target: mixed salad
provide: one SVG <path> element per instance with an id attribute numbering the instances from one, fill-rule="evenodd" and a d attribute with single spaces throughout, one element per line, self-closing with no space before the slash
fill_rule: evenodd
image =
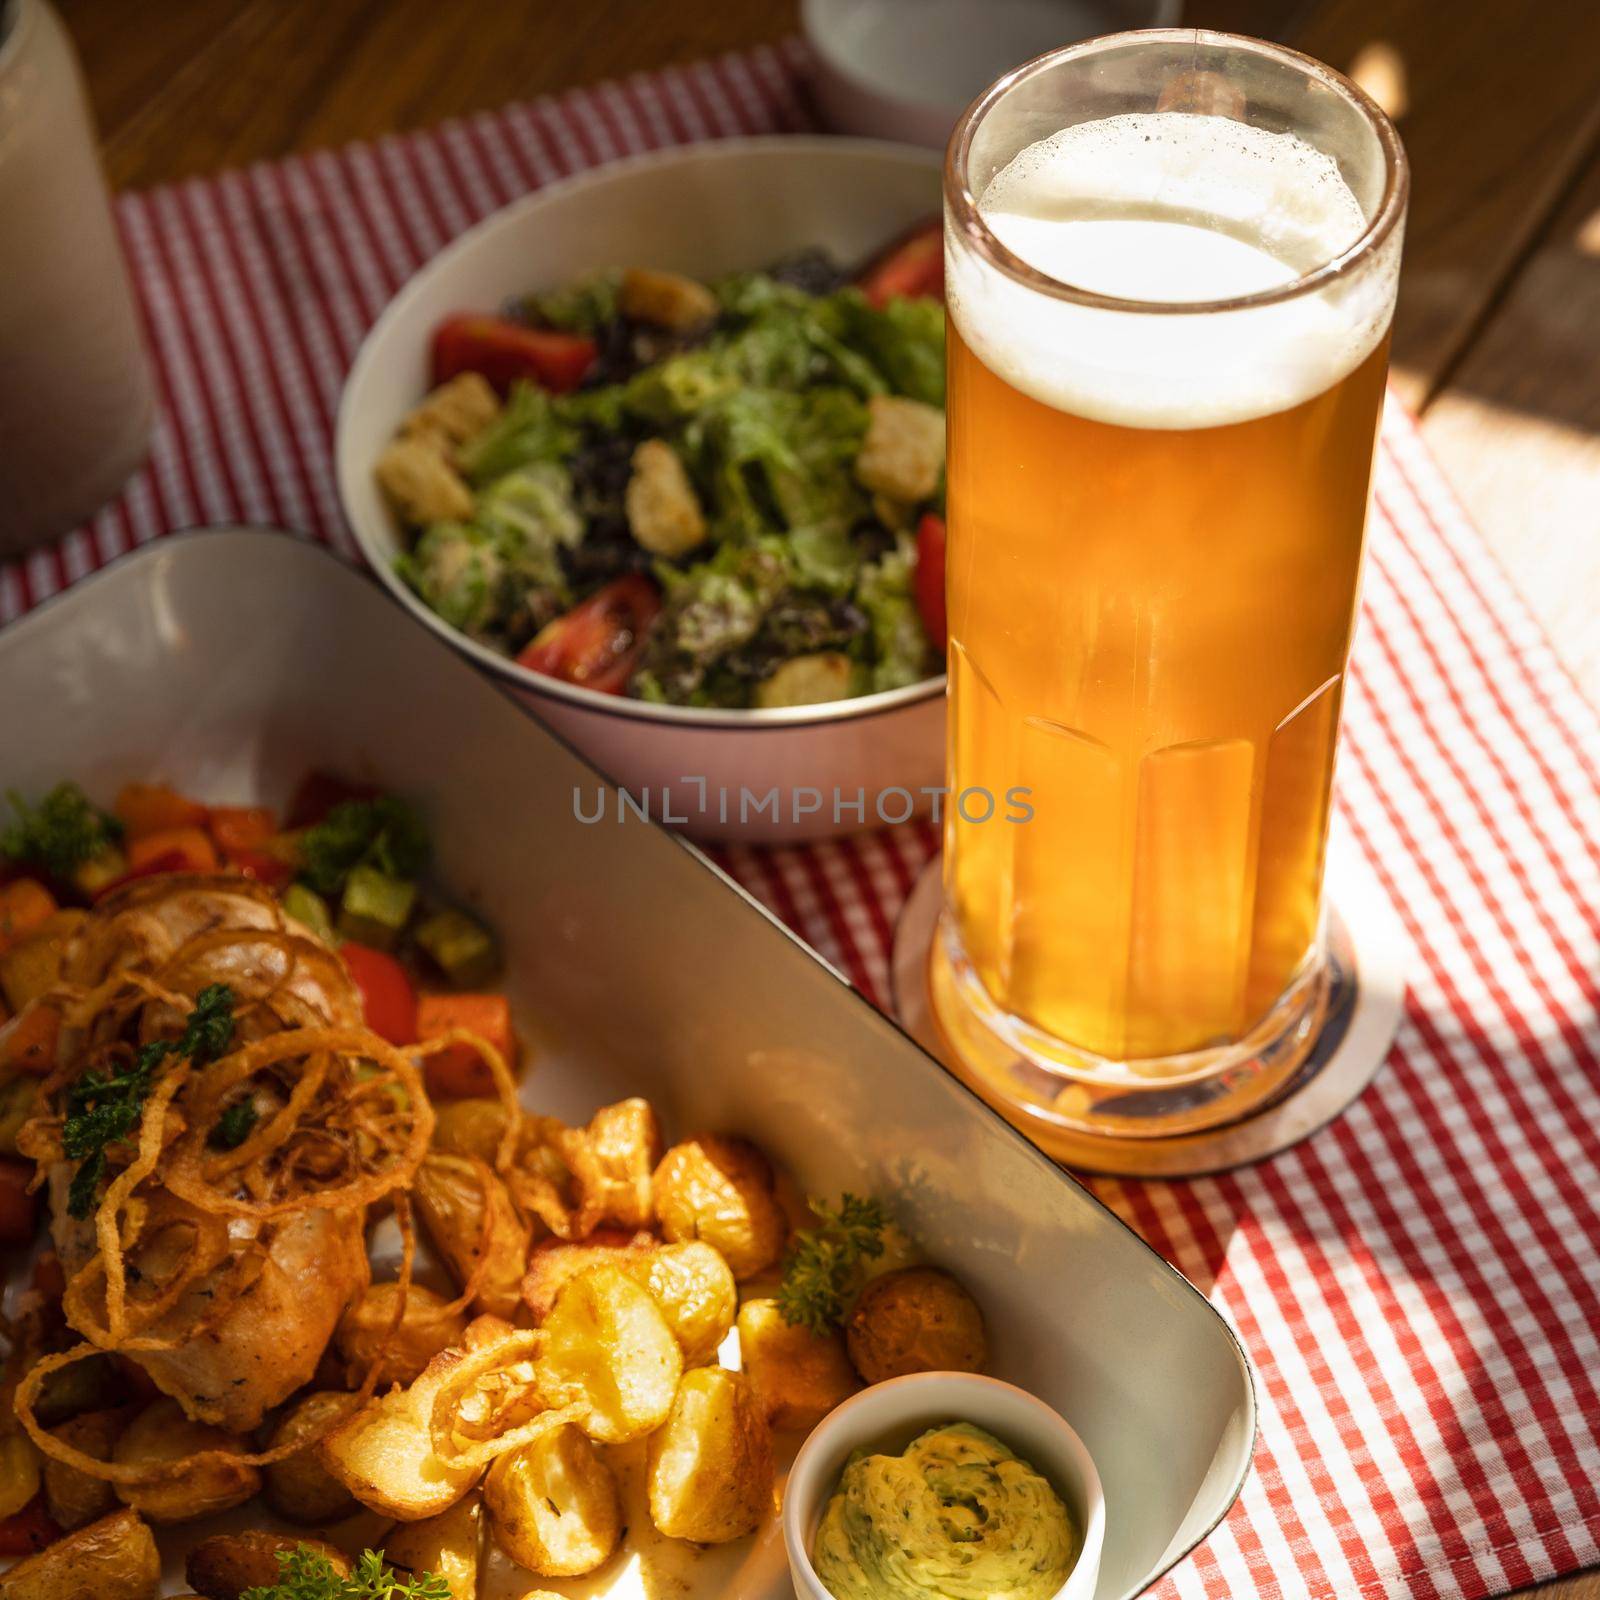
<path id="1" fill-rule="evenodd" d="M 942 249 L 937 222 L 922 226 L 855 273 L 817 249 L 711 283 L 644 268 L 610 271 L 520 300 L 500 315 L 460 313 L 439 324 L 432 344 L 434 391 L 406 417 L 376 466 L 378 480 L 412 535 L 398 571 L 444 621 L 529 668 L 591 689 L 660 703 L 730 709 L 808 704 L 901 687 L 938 672 L 944 646 L 944 350 Z"/>

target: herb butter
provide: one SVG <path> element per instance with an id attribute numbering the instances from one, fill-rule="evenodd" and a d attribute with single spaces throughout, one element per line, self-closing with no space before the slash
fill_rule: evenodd
<path id="1" fill-rule="evenodd" d="M 825 1510 L 815 1540 L 813 1563 L 820 1579 L 837 1600 L 1051 1600 L 1070 1573 L 1081 1541 L 1068 1509 L 1046 1478 L 997 1439 L 971 1424 L 952 1423 L 924 1432 L 899 1456 L 853 1454 Z"/>

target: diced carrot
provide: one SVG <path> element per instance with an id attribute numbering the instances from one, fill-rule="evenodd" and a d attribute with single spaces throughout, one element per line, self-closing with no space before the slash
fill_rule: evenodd
<path id="1" fill-rule="evenodd" d="M 21 1245 L 31 1242 L 36 1231 L 40 1196 L 29 1188 L 35 1173 L 34 1162 L 24 1159 L 0 1157 L 0 1244 Z"/>
<path id="2" fill-rule="evenodd" d="M 204 805 L 181 794 L 168 785 L 126 784 L 119 793 L 113 807 L 114 814 L 121 820 L 131 838 L 183 828 L 204 827 L 209 812 Z"/>
<path id="3" fill-rule="evenodd" d="M 219 868 L 217 852 L 210 836 L 198 826 L 184 826 L 143 834 L 130 840 L 127 850 L 130 873 L 136 873 L 140 868 L 162 856 L 181 857 L 183 865 L 178 870 L 201 873 L 214 872 Z"/>
<path id="4" fill-rule="evenodd" d="M 468 1030 L 495 1047 L 512 1067 L 516 1064 L 517 1044 L 506 997 L 493 994 L 440 994 L 420 996 L 417 1003 L 417 1038 L 424 1043 L 456 1029 Z M 495 1083 L 487 1063 L 475 1048 L 460 1041 L 427 1058 L 424 1065 L 428 1092 L 441 1098 L 481 1097 L 495 1094 Z"/>
<path id="5" fill-rule="evenodd" d="M 53 1069 L 56 1061 L 57 1043 L 61 1019 L 59 1011 L 53 1006 L 36 1003 L 8 1025 L 8 1030 L 0 1040 L 0 1069 L 32 1076 L 46 1077 Z"/>
<path id="6" fill-rule="evenodd" d="M 22 878 L 0 888 L 0 949 L 7 948 L 38 927 L 59 908 L 51 892 L 35 880 Z"/>
<path id="7" fill-rule="evenodd" d="M 269 809 L 257 807 L 212 807 L 209 817 L 210 832 L 219 849 L 226 855 L 236 851 L 257 850 L 277 833 L 275 814 Z"/>
<path id="8" fill-rule="evenodd" d="M 42 1550 L 60 1538 L 63 1532 L 47 1511 L 42 1494 L 32 1500 L 20 1511 L 0 1521 L 0 1556 L 26 1556 Z"/>

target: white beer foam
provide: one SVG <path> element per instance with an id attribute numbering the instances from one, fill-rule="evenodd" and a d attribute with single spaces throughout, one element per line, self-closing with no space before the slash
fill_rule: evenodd
<path id="1" fill-rule="evenodd" d="M 993 235 L 1019 258 L 1057 282 L 1123 299 L 1179 303 L 1233 298 L 1288 284 L 1353 245 L 1365 228 L 1365 216 L 1333 160 L 1300 140 L 1219 117 L 1179 113 L 1141 113 L 1078 124 L 1025 148 L 991 180 L 978 205 Z M 963 337 L 984 363 L 1013 386 L 1055 408 L 1107 422 L 1147 428 L 1195 428 L 1237 422 L 1287 409 L 1328 389 L 1357 366 L 1380 340 L 1392 314 L 1398 239 L 1368 272 L 1280 304 L 1224 313 L 1131 313 L 1084 307 L 1022 287 L 958 242 L 947 262 L 949 309 Z"/>

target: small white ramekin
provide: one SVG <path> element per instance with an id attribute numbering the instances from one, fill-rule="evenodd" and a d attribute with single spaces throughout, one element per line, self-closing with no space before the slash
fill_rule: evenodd
<path id="1" fill-rule="evenodd" d="M 967 1421 L 993 1434 L 1049 1480 L 1083 1530 L 1083 1543 L 1072 1572 L 1051 1600 L 1092 1600 L 1098 1579 L 1105 1528 L 1104 1493 L 1094 1463 L 1075 1431 L 1049 1406 L 1019 1388 L 975 1373 L 936 1372 L 915 1374 L 870 1386 L 839 1406 L 820 1423 L 799 1451 L 788 1477 L 782 1515 L 784 1538 L 794 1587 L 799 1600 L 832 1600 L 813 1567 L 810 1551 L 820 1517 L 852 1450 L 899 1451 L 927 1427 Z"/>

